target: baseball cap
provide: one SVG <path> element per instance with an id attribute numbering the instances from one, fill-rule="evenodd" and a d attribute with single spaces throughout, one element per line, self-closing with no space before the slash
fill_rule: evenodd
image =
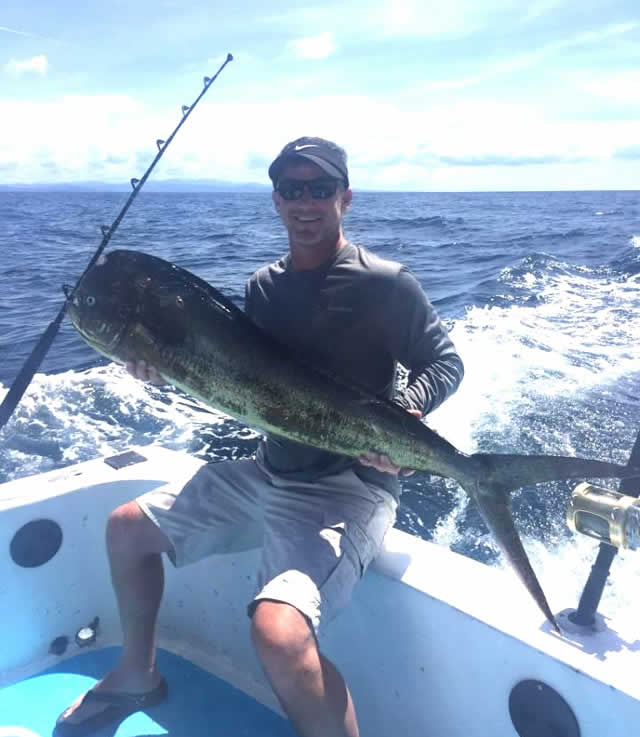
<path id="1" fill-rule="evenodd" d="M 288 160 L 298 157 L 306 159 L 317 165 L 331 177 L 344 180 L 346 186 L 349 186 L 347 163 L 347 155 L 343 148 L 332 142 L 318 137 L 301 137 L 287 144 L 269 167 L 268 173 L 275 188 L 281 172 Z"/>

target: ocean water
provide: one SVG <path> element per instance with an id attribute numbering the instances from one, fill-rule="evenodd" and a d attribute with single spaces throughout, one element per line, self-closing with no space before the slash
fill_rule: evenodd
<path id="1" fill-rule="evenodd" d="M 463 451 L 566 454 L 625 463 L 640 427 L 640 192 L 560 192 L 552 193 L 357 193 L 345 224 L 346 235 L 380 255 L 404 262 L 419 280 L 444 319 L 466 367 L 466 376 L 458 392 L 427 419 L 430 425 Z M 0 432 L 0 481 L 42 472 L 138 445 L 156 443 L 213 460 L 242 457 L 254 451 L 257 433 L 173 390 L 144 385 L 85 346 L 67 319 L 43 364 L 9 423 Z M 101 240 L 99 225 L 111 223 L 126 198 L 125 194 L 0 192 L 0 401 L 62 301 L 61 284 L 74 284 Z M 268 193 L 165 194 L 141 192 L 109 246 L 147 251 L 197 273 L 241 306 L 245 280 L 256 268 L 286 252 L 286 240 Z M 564 521 L 572 484 L 563 482 L 518 491 L 513 497 L 515 522 L 554 610 L 575 605 L 596 553 L 596 542 L 570 534 Z M 405 481 L 397 527 L 492 565 L 505 565 L 474 506 L 454 482 L 416 474 Z M 638 607 L 640 554 L 628 551 L 617 557 L 600 610 L 610 618 Z"/>

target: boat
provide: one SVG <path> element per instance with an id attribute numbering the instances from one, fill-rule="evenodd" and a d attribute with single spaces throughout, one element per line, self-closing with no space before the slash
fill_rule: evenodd
<path id="1" fill-rule="evenodd" d="M 356 705 L 363 737 L 630 737 L 640 726 L 640 642 L 636 618 L 631 611 L 613 622 L 598 614 L 588 626 L 574 624 L 572 604 L 556 615 L 564 633 L 555 633 L 511 571 L 483 564 L 440 546 L 392 528 L 346 610 L 329 627 L 320 646 L 345 675 Z M 181 451 L 148 445 L 0 484 L 0 608 L 2 612 L 2 646 L 0 650 L 0 737 L 49 737 L 60 712 L 101 677 L 117 659 L 120 627 L 103 543 L 106 520 L 113 507 L 167 483 L 184 483 L 203 461 Z M 169 684 L 169 700 L 94 734 L 120 737 L 250 735 L 285 737 L 294 736 L 263 674 L 250 643 L 246 602 L 250 599 L 259 550 L 210 558 L 178 571 L 166 565 L 165 594 L 158 621 L 158 663 Z"/>

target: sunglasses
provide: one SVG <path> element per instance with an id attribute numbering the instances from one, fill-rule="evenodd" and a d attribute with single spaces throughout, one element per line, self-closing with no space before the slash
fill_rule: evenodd
<path id="1" fill-rule="evenodd" d="M 289 201 L 299 200 L 303 195 L 305 187 L 313 199 L 328 199 L 336 194 L 340 181 L 333 178 L 326 178 L 322 177 L 311 180 L 283 179 L 278 182 L 276 189 L 282 198 Z"/>

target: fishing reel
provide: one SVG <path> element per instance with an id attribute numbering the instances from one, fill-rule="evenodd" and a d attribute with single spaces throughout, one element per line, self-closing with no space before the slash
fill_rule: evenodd
<path id="1" fill-rule="evenodd" d="M 567 524 L 572 531 L 581 533 L 614 547 L 635 550 L 640 547 L 640 499 L 611 490 L 586 483 L 581 483 L 574 489 L 567 511 Z"/>

